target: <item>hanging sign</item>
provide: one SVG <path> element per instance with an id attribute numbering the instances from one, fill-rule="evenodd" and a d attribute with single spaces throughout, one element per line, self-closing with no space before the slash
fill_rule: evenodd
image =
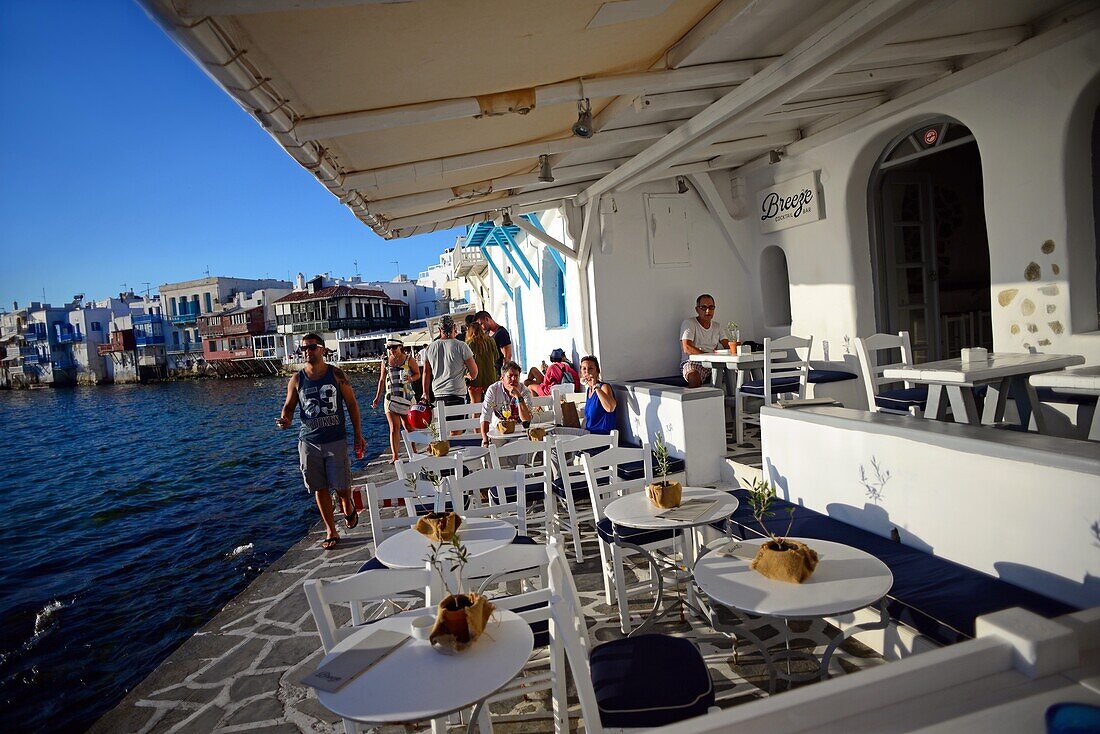
<path id="1" fill-rule="evenodd" d="M 817 182 L 817 171 L 812 171 L 759 191 L 756 196 L 758 215 L 762 232 L 768 233 L 820 220 L 823 216 L 822 201 Z"/>

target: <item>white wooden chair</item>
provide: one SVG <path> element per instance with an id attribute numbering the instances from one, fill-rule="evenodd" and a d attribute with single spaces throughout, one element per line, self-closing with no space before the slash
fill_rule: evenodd
<path id="1" fill-rule="evenodd" d="M 399 460 L 395 465 L 399 478 L 406 483 L 411 476 L 417 478 L 417 498 L 410 504 L 406 499 L 406 505 L 409 509 L 410 515 L 416 516 L 431 511 L 442 511 L 445 507 L 446 497 L 442 490 L 442 481 L 447 477 L 462 474 L 462 461 L 458 455 L 448 455 L 443 457 L 428 456 L 411 460 Z M 421 483 L 426 481 L 431 487 L 430 491 Z M 434 476 L 439 482 L 432 481 Z"/>
<path id="2" fill-rule="evenodd" d="M 410 431 L 402 425 L 401 430 L 402 441 L 407 454 L 407 458 L 412 459 L 422 458 L 424 456 L 428 446 L 434 439 L 430 431 L 426 430 L 422 430 Z"/>
<path id="3" fill-rule="evenodd" d="M 526 439 L 515 439 L 501 445 L 494 444 L 489 447 L 491 464 L 494 469 L 503 470 L 521 469 L 524 473 L 527 510 L 529 524 L 541 525 L 548 530 L 550 524 L 548 514 L 553 510 L 552 483 L 552 468 L 550 443 L 545 440 L 536 442 Z M 536 506 L 542 510 L 535 511 Z"/>
<path id="4" fill-rule="evenodd" d="M 589 637 L 580 599 L 561 544 L 552 543 L 548 549 L 548 571 L 550 592 L 550 634 L 551 654 L 564 657 L 572 672 L 586 734 L 662 726 L 716 711 L 714 686 L 702 655 L 690 640 L 665 635 L 651 634 L 614 640 L 594 646 Z M 569 732 L 568 720 L 558 729 L 557 711 L 567 709 L 556 688 L 553 688 L 556 732 Z M 594 677 L 602 681 L 598 692 L 593 685 Z"/>
<path id="5" fill-rule="evenodd" d="M 736 391 L 736 443 L 744 443 L 744 428 L 746 424 L 759 425 L 759 413 L 749 414 L 747 410 L 748 398 L 762 399 L 764 405 L 771 405 L 779 395 L 795 395 L 800 399 L 805 399 L 809 374 L 809 361 L 813 337 L 804 338 L 791 335 L 775 339 L 764 338 L 764 379 L 744 382 Z M 779 357 L 777 353 L 783 353 L 783 358 Z"/>
<path id="6" fill-rule="evenodd" d="M 618 447 L 609 449 L 596 455 L 583 455 L 581 461 L 588 486 L 600 544 L 601 563 L 607 604 L 617 603 L 622 633 L 628 635 L 632 627 L 629 614 L 628 596 L 642 589 L 651 590 L 656 584 L 655 578 L 643 584 L 627 585 L 625 576 L 624 556 L 629 550 L 615 542 L 616 533 L 621 540 L 648 549 L 667 548 L 673 544 L 676 533 L 670 530 L 642 530 L 624 527 L 616 527 L 604 515 L 604 507 L 613 500 L 630 493 L 643 491 L 653 480 L 652 462 L 650 446 L 646 443 L 639 449 Z M 638 461 L 643 462 L 644 476 L 631 480 L 622 480 L 618 475 L 619 466 Z"/>
<path id="7" fill-rule="evenodd" d="M 618 446 L 618 432 L 614 430 L 608 435 L 592 434 L 554 437 L 552 457 L 557 476 L 551 481 L 552 505 L 548 505 L 547 512 L 554 532 L 564 531 L 571 535 L 576 563 L 584 563 L 580 524 L 587 521 L 595 522 L 589 502 L 590 498 L 580 457 L 587 453 L 609 449 Z M 588 506 L 577 508 L 578 501 Z"/>
<path id="8" fill-rule="evenodd" d="M 869 408 L 873 412 L 922 415 L 927 402 L 927 386 L 915 386 L 909 382 L 904 382 L 902 387 L 896 387 L 897 381 L 887 379 L 882 376 L 883 371 L 890 368 L 910 366 L 913 362 L 913 358 L 909 332 L 903 331 L 896 335 L 880 333 L 855 339 L 855 343 Z M 889 353 L 897 349 L 900 361 L 891 363 Z M 887 389 L 881 389 L 885 385 L 896 385 Z"/>
<path id="9" fill-rule="evenodd" d="M 483 403 L 470 403 L 448 406 L 442 401 L 437 401 L 434 414 L 437 424 L 440 437 L 451 442 L 452 447 L 463 446 L 481 446 L 480 419 Z"/>
<path id="10" fill-rule="evenodd" d="M 369 515 L 373 542 L 375 549 L 387 538 L 394 533 L 412 526 L 417 522 L 417 515 L 414 508 L 417 503 L 405 480 L 399 479 L 384 484 L 366 483 L 367 511 Z M 384 500 L 397 500 L 392 504 L 406 507 L 403 515 L 395 509 L 396 514 L 391 517 L 384 517 L 381 511 L 381 505 Z M 428 482 L 422 480 L 428 488 L 434 490 Z"/>
<path id="11" fill-rule="evenodd" d="M 449 477 L 443 481 L 443 492 L 459 515 L 464 518 L 491 517 L 506 521 L 516 526 L 519 537 L 527 537 L 526 493 L 517 490 L 525 485 L 525 477 L 522 469 L 507 470 L 485 469 L 465 476 Z M 527 542 L 533 542 L 528 537 Z"/>

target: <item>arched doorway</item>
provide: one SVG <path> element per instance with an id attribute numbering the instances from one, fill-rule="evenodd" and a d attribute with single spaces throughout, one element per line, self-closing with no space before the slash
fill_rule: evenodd
<path id="1" fill-rule="evenodd" d="M 989 250 L 985 220 L 981 160 L 977 144 L 969 129 L 954 120 L 942 119 L 922 124 L 894 140 L 881 157 L 871 179 L 873 223 L 872 234 L 878 331 L 893 333 L 909 331 L 916 362 L 958 356 L 963 347 L 982 346 L 992 350 Z"/>

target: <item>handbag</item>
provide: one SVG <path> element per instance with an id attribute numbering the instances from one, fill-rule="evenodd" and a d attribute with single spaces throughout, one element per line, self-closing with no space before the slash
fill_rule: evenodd
<path id="1" fill-rule="evenodd" d="M 577 408 L 577 404 L 570 400 L 561 400 L 562 427 L 580 428 L 581 426 Z"/>
<path id="2" fill-rule="evenodd" d="M 404 396 L 396 395 L 392 395 L 387 398 L 388 406 L 390 411 L 400 415 L 406 415 L 411 407 L 412 405 L 412 401 Z"/>

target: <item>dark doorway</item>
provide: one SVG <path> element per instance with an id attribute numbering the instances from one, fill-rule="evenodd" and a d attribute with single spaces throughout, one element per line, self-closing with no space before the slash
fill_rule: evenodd
<path id="1" fill-rule="evenodd" d="M 900 138 L 887 150 L 875 172 L 872 189 L 878 225 L 875 240 L 875 284 L 880 332 L 909 331 L 916 362 L 958 356 L 963 347 L 982 346 L 992 350 L 989 250 L 985 222 L 981 161 L 977 144 L 967 128 L 950 120 L 926 124 Z"/>

